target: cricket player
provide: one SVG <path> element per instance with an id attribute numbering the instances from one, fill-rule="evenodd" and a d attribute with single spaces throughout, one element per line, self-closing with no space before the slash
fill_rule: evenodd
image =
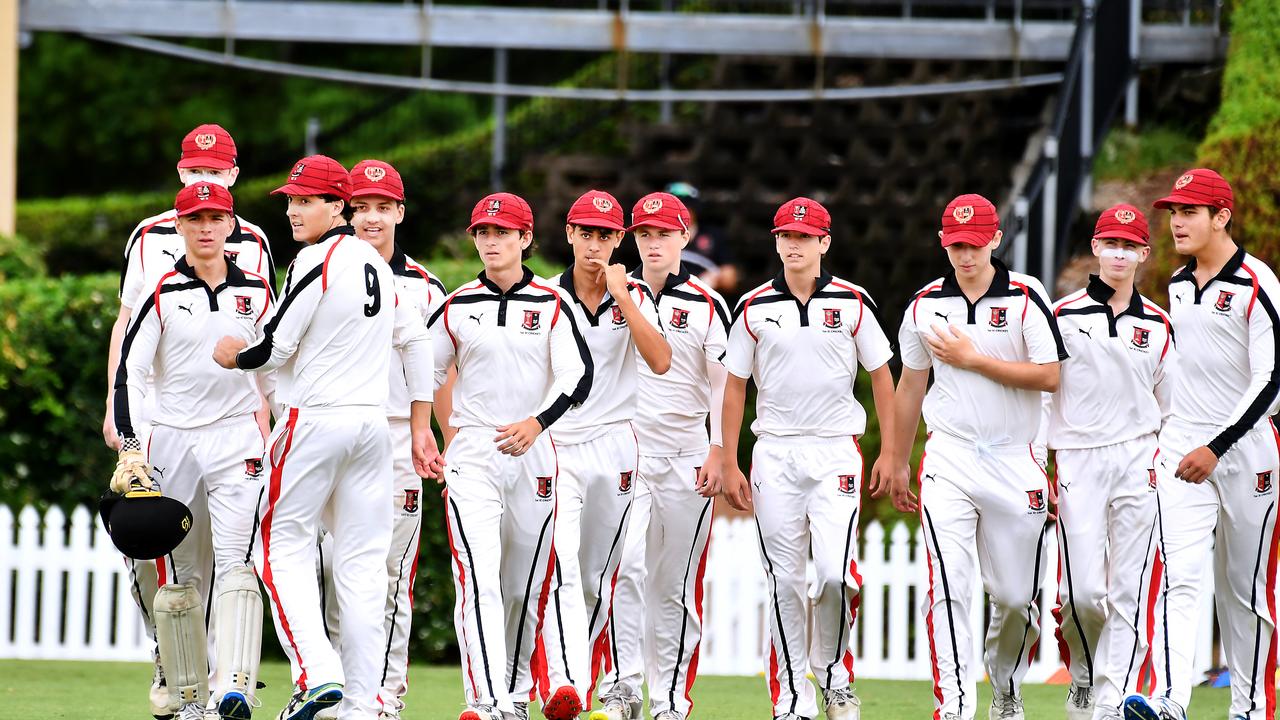
<path id="1" fill-rule="evenodd" d="M 255 551 L 256 566 L 271 598 L 277 634 L 290 660 L 296 692 L 279 716 L 281 720 L 311 720 L 318 711 L 340 703 L 339 718 L 374 720 L 382 709 L 378 697 L 385 655 L 386 563 L 391 541 L 393 478 L 391 443 L 385 411 L 392 347 L 402 354 L 409 393 L 413 458 L 418 473 L 431 477 L 442 468 L 430 427 L 432 352 L 427 328 L 409 301 L 398 303 L 391 269 L 371 245 L 356 238 L 346 216 L 350 192 L 349 174 L 336 160 L 316 155 L 298 161 L 285 184 L 273 192 L 288 196 L 288 217 L 296 240 L 306 244 L 291 266 L 279 308 L 253 346 L 228 336 L 215 347 L 215 359 L 224 367 L 267 372 L 293 360 L 289 382 L 281 383 L 287 415 L 278 422 L 268 445 L 267 462 L 270 482 Z M 322 524 L 334 537 L 335 584 L 344 635 L 339 656 L 325 634 L 316 579 L 316 541 Z"/>
<path id="2" fill-rule="evenodd" d="M 526 200 L 507 192 L 486 196 L 473 209 L 469 228 L 484 268 L 475 281 L 456 289 L 431 317 L 438 387 L 445 382 L 447 366 L 456 362 L 457 372 L 450 423 L 457 431 L 447 448 L 446 510 L 456 592 L 455 615 L 467 707 L 458 720 L 501 720 L 527 717 L 527 699 L 535 686 L 530 664 L 553 579 L 556 554 L 553 547 L 558 469 L 557 449 L 547 429 L 588 398 L 593 383 L 593 361 L 565 295 L 521 264 L 533 241 L 533 215 Z M 565 685 L 552 692 L 542 708 L 545 718 L 564 718 L 581 701 L 574 687 Z"/>
<path id="3" fill-rule="evenodd" d="M 601 682 L 602 709 L 592 714 L 592 720 L 641 720 L 641 688 L 647 677 L 650 690 L 650 715 L 658 720 L 684 720 L 692 709 L 691 689 L 695 681 L 702 629 L 702 591 L 716 495 L 720 492 L 723 460 L 720 415 L 727 372 L 723 365 L 730 319 L 723 298 L 681 263 L 682 250 L 690 241 L 691 219 L 679 198 L 656 192 L 636 204 L 632 229 L 642 263 L 631 275 L 652 289 L 665 337 L 672 350 L 671 367 L 661 375 L 639 365 L 635 427 L 640 446 L 639 470 L 633 492 L 632 513 L 614 593 L 614 609 L 607 632 L 606 663 L 610 668 Z"/>
<path id="4" fill-rule="evenodd" d="M 568 213 L 565 231 L 575 257 L 572 265 L 552 281 L 570 301 L 564 304 L 587 343 L 593 362 L 592 392 L 585 402 L 567 411 L 551 432 L 557 451 L 560 473 L 557 490 L 555 531 L 556 575 L 537 654 L 544 711 L 553 720 L 575 719 L 582 710 L 581 702 L 552 703 L 548 694 L 552 687 L 574 687 L 579 697 L 590 699 L 604 659 L 602 639 L 612 608 L 612 596 L 630 518 L 639 451 L 632 420 L 635 415 L 639 363 L 658 375 L 668 371 L 672 352 L 661 332 L 653 300 L 647 290 L 628 278 L 624 265 L 610 263 L 612 254 L 622 242 L 625 227 L 623 211 L 615 196 L 592 189 L 575 200 Z M 661 213 L 662 198 L 647 198 L 652 213 Z"/>
<path id="5" fill-rule="evenodd" d="M 1068 720 L 1119 719 L 1121 699 L 1137 689 L 1141 666 L 1150 648 L 1148 633 L 1158 544 L 1156 485 L 1157 434 L 1169 410 L 1174 358 L 1173 335 L 1167 314 L 1134 288 L 1135 273 L 1150 254 L 1148 224 L 1141 210 L 1122 203 L 1104 210 L 1098 219 L 1091 245 L 1100 267 L 1086 287 L 1068 295 L 1053 306 L 1069 357 L 1061 366 L 1059 391 L 1046 397 L 1048 447 L 1055 451 L 1059 578 L 1057 636 L 1061 657 L 1072 675 L 1065 708 Z"/>
<path id="6" fill-rule="evenodd" d="M 1212 547 L 1217 617 L 1231 680 L 1231 718 L 1274 719 L 1276 662 L 1275 611 L 1277 480 L 1280 475 L 1280 450 L 1271 416 L 1276 411 L 1280 374 L 1276 361 L 1280 286 L 1271 268 L 1236 245 L 1230 235 L 1234 196 L 1228 182 L 1211 169 L 1193 169 L 1178 177 L 1170 194 L 1154 203 L 1157 208 L 1168 210 L 1176 252 L 1192 258 L 1169 280 L 1170 314 L 1180 351 L 1172 389 L 1172 413 L 1161 434 L 1156 468 L 1165 568 L 1161 618 L 1153 652 L 1156 686 L 1153 697 L 1131 696 L 1124 703 L 1126 717 L 1142 720 L 1182 720 L 1190 698 L 1202 569 Z"/>
<path id="7" fill-rule="evenodd" d="M 387 558 L 386 638 L 379 697 L 382 704 L 380 720 L 398 720 L 404 708 L 403 698 L 407 692 L 408 646 L 411 632 L 413 587 L 416 575 L 422 518 L 420 508 L 422 481 L 412 463 L 409 392 L 404 366 L 398 353 L 391 353 L 387 415 L 391 434 L 395 483 L 393 501 L 394 524 L 390 551 Z M 407 256 L 394 239 L 406 212 L 403 180 L 394 167 L 384 161 L 369 159 L 356 164 L 350 174 L 352 221 L 356 236 L 372 245 L 392 269 L 398 302 L 411 306 L 424 325 L 446 296 L 444 285 L 436 276 Z M 434 393 L 434 410 L 442 426 L 446 425 L 449 389 L 447 385 Z M 340 613 L 336 601 L 325 604 L 327 626 L 331 639 L 339 637 Z M 332 567 L 326 569 L 325 599 L 335 598 Z M 326 559 L 332 557 L 331 535 L 328 543 Z"/>
<path id="8" fill-rule="evenodd" d="M 122 341 L 134 311 L 185 251 L 184 241 L 176 228 L 176 212 L 171 209 L 139 222 L 126 244 L 120 290 L 120 310 L 112 329 L 109 344 L 106 403 L 103 424 L 103 437 L 108 447 L 119 451 L 120 443 L 114 422 L 113 397 Z M 181 143 L 181 155 L 177 165 L 177 175 L 184 186 L 206 182 L 232 187 L 239 175 L 235 142 L 226 130 L 216 124 L 204 124 L 191 130 Z M 268 241 L 261 229 L 236 215 L 233 229 L 224 246 L 224 251 L 240 269 L 266 278 L 274 296 L 275 270 Z M 156 565 L 150 561 L 127 560 L 131 575 L 130 590 L 143 615 L 145 628 L 149 636 L 155 638 L 150 605 L 158 587 Z M 130 410 L 134 434 L 143 442 L 148 436 L 156 392 L 154 386 Z M 154 655 L 155 667 L 151 689 L 153 716 L 167 718 L 168 693 L 158 655 Z"/>
<path id="9" fill-rule="evenodd" d="M 771 596 L 768 611 L 771 644 L 767 677 L 775 719 L 812 720 L 818 716 L 817 696 L 805 673 L 811 670 L 822 690 L 826 717 L 832 720 L 858 720 L 860 703 L 853 691 L 853 658 L 850 646 L 861 586 L 856 560 L 857 531 L 864 463 L 856 438 L 865 431 L 866 413 L 852 393 L 859 364 L 870 373 L 876 410 L 882 427 L 893 428 L 893 380 L 888 364 L 893 350 L 876 316 L 876 306 L 863 288 L 828 274 L 820 264 L 831 243 L 831 218 L 825 207 L 810 198 L 799 197 L 783 204 L 774 215 L 773 232 L 783 271 L 775 279 L 749 292 L 738 304 L 724 363 L 728 371 L 722 419 L 725 496 L 739 511 L 754 508 L 761 556 Z M 748 377 L 755 380 L 758 390 L 750 484 L 739 467 L 737 452 Z M 812 592 L 806 588 L 806 562 L 812 557 L 816 578 Z M 878 488 L 883 467 L 878 460 L 872 471 L 871 489 Z M 812 638 L 804 632 L 811 612 L 813 616 Z"/>
<path id="10" fill-rule="evenodd" d="M 1021 720 L 1025 717 L 1019 688 L 1038 638 L 1038 611 L 1035 600 L 1042 574 L 1049 490 L 1047 478 L 1031 450 L 1040 422 L 1041 392 L 1055 392 L 1059 385 L 1059 362 L 1068 356 L 1039 281 L 1011 271 L 991 256 L 1002 240 L 995 206 L 980 195 L 966 194 L 951 200 L 942 217 L 941 241 L 954 271 L 922 288 L 908 306 L 898 334 L 904 368 L 897 388 L 892 492 L 896 508 L 920 512 L 928 554 L 930 586 L 924 606 L 934 677 L 935 718 L 974 718 L 977 674 L 970 668 L 972 584 L 980 577 L 993 606 L 986 634 L 985 665 L 994 691 L 990 719 Z M 929 435 L 921 465 L 919 502 L 910 492 L 907 467 L 922 408 Z"/>
<path id="11" fill-rule="evenodd" d="M 262 605 L 257 582 L 250 560 L 255 507 L 261 495 L 263 436 L 256 414 L 266 404 L 254 377 L 226 373 L 211 360 L 212 346 L 225 335 L 252 340 L 272 305 L 271 285 L 264 277 L 242 270 L 224 253 L 225 241 L 235 230 L 232 195 L 223 185 L 201 181 L 183 188 L 175 199 L 174 228 L 185 245 L 174 266 L 143 294 L 123 340 L 115 387 L 114 424 L 123 443 L 111 490 L 126 493 L 134 482 L 185 503 L 192 512 L 193 526 L 180 546 L 156 563 L 159 589 L 147 603 L 154 618 L 167 699 L 157 714 L 177 714 L 181 720 L 203 720 L 208 704 L 221 718 L 249 719 L 254 700 L 261 634 Z M 141 406 L 154 371 L 155 411 L 145 450 L 133 423 L 133 408 Z M 205 607 L 216 607 L 211 637 L 217 656 L 207 656 Z"/>

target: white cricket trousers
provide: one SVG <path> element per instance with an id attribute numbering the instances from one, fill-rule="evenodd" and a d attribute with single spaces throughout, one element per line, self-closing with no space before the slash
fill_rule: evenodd
<path id="1" fill-rule="evenodd" d="M 775 715 L 792 713 L 811 718 L 818 715 L 817 693 L 805 675 L 811 670 L 824 693 L 849 687 L 853 683 L 852 627 L 859 606 L 861 581 L 857 566 L 857 534 L 863 466 L 861 452 L 853 436 L 821 438 L 764 436 L 760 436 L 753 450 L 751 479 L 761 558 L 770 595 L 768 609 L 770 648 L 766 678 Z M 811 557 L 816 575 L 814 585 L 806 585 L 806 566 Z M 811 612 L 813 620 L 811 638 L 805 631 Z"/>
<path id="2" fill-rule="evenodd" d="M 1048 501 L 1048 480 L 1032 455 L 1030 446 L 982 446 L 935 431 L 927 442 L 920 468 L 920 501 L 923 532 L 928 553 L 929 590 L 924 606 L 934 679 L 935 719 L 953 713 L 963 720 L 972 720 L 976 710 L 976 678 L 981 676 L 971 668 L 973 633 L 981 630 L 972 627 L 974 583 L 979 577 L 991 601 L 991 614 L 985 637 L 985 666 L 994 690 L 1017 695 L 1039 641 L 1039 613 L 1035 600 L 1045 567 L 1044 550 Z"/>
<path id="3" fill-rule="evenodd" d="M 263 449 L 262 435 L 254 415 L 241 415 L 193 429 L 182 429 L 161 425 L 153 426 L 147 448 L 148 461 L 153 467 L 152 477 L 159 483 L 162 494 L 185 503 L 192 513 L 192 527 L 183 542 L 168 555 L 154 562 L 156 588 L 167 584 L 193 582 L 204 601 L 207 626 L 213 628 L 213 592 L 217 579 L 234 566 L 250 564 L 257 508 L 264 487 L 261 461 Z M 227 681 L 216 672 L 215 636 L 210 632 L 208 639 L 211 695 L 218 698 Z M 148 588 L 150 595 L 142 606 L 145 614 L 151 609 L 156 589 Z M 145 592 L 137 582 L 135 596 Z M 133 561 L 137 567 L 145 561 Z"/>
<path id="4" fill-rule="evenodd" d="M 412 598 L 418 560 L 421 528 L 423 484 L 413 465 L 410 423 L 407 419 L 388 419 L 393 457 L 394 484 L 392 505 L 393 521 L 391 545 L 387 558 L 388 587 L 386 601 L 386 635 L 379 694 L 383 709 L 389 712 L 398 712 L 405 707 L 403 700 L 408 690 L 408 650 L 412 627 Z M 341 622 L 332 573 L 334 541 L 332 535 L 326 533 L 321 543 L 322 602 L 326 627 L 331 643 L 339 643 Z"/>
<path id="5" fill-rule="evenodd" d="M 557 496 L 555 576 L 537 655 L 539 691 L 544 703 L 555 689 L 569 684 L 587 704 L 607 657 L 608 642 L 604 632 L 613 606 L 613 592 L 628 527 L 639 460 L 636 436 L 629 421 L 615 425 L 606 433 L 583 443 L 556 444 L 560 469 Z"/>
<path id="6" fill-rule="evenodd" d="M 696 678 L 703 618 L 703 583 L 713 519 L 714 500 L 700 496 L 696 491 L 697 477 L 707 455 L 707 448 L 690 454 L 666 457 L 641 455 L 630 523 L 614 594 L 614 611 L 609 622 L 606 670 L 599 690 L 604 697 L 614 690 L 639 697 L 645 678 L 649 681 L 650 715 L 655 716 L 670 709 L 687 718 L 693 707 L 690 691 Z"/>
<path id="7" fill-rule="evenodd" d="M 1137 692 L 1140 673 L 1149 650 L 1154 592 L 1158 576 L 1156 559 L 1158 543 L 1155 461 L 1158 447 L 1154 433 L 1128 441 L 1094 448 L 1056 450 L 1056 479 L 1058 503 L 1057 533 L 1059 542 L 1057 607 L 1053 613 L 1059 624 L 1056 636 L 1062 661 L 1069 669 L 1074 686 L 1094 688 L 1095 717 L 1100 718 L 1117 709 L 1125 696 Z"/>
<path id="8" fill-rule="evenodd" d="M 1268 420 L 1244 435 L 1221 459 L 1207 480 L 1199 484 L 1187 483 L 1173 475 L 1185 454 L 1211 440 L 1203 429 L 1168 424 L 1161 434 L 1157 469 L 1165 574 L 1153 652 L 1157 695 L 1166 695 L 1186 708 L 1197 679 L 1192 676 L 1197 636 L 1202 573 L 1212 547 L 1216 613 L 1231 683 L 1230 716 L 1251 720 L 1275 718 L 1276 620 L 1274 596 L 1276 572 L 1277 483 L 1280 479 L 1280 451 L 1274 426 Z"/>
<path id="9" fill-rule="evenodd" d="M 557 448 L 545 431 L 521 457 L 501 454 L 494 439 L 498 431 L 491 427 L 461 427 L 446 451 L 446 511 L 456 595 L 454 618 L 462 661 L 464 694 L 467 704 L 492 704 L 504 713 L 514 713 L 513 703 L 526 701 L 535 683 L 530 664 L 550 589 L 555 554 L 553 533 L 556 517 Z"/>
<path id="10" fill-rule="evenodd" d="M 328 408 L 291 408 L 286 418 L 276 424 L 268 448 L 269 488 L 255 552 L 259 574 L 269 594 L 278 639 L 290 661 L 294 683 L 303 690 L 334 682 L 344 684 L 344 698 L 337 715 L 345 719 L 375 720 L 381 708 L 378 698 L 385 645 L 386 559 L 390 543 L 392 478 L 390 437 L 384 412 L 380 406 L 349 406 Z M 326 635 L 317 579 L 317 539 L 322 524 L 333 536 L 334 582 L 343 635 L 337 651 Z"/>

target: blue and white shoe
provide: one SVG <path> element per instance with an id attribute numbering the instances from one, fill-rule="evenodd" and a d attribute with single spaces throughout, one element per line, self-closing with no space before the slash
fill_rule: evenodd
<path id="1" fill-rule="evenodd" d="M 327 683 L 307 691 L 298 690 L 291 698 L 289 702 L 277 717 L 277 720 L 314 720 L 316 714 L 325 709 L 338 705 L 343 700 L 343 685 L 336 683 Z"/>
<path id="2" fill-rule="evenodd" d="M 1157 697 L 1149 698 L 1139 694 L 1127 696 L 1122 704 L 1124 720 L 1186 720 L 1185 710 L 1177 703 L 1165 697 Z"/>
<path id="3" fill-rule="evenodd" d="M 250 701 L 244 694 L 237 690 L 231 690 L 224 694 L 218 705 L 218 717 L 223 720 L 251 720 L 252 714 L 252 706 Z"/>

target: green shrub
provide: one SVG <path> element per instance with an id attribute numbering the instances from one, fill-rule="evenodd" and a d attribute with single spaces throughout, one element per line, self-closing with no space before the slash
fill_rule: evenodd
<path id="1" fill-rule="evenodd" d="M 5 282 L 12 279 L 18 279 L 40 277 L 44 276 L 47 270 L 42 251 L 22 237 L 17 235 L 9 236 L 0 235 L 0 282 Z"/>

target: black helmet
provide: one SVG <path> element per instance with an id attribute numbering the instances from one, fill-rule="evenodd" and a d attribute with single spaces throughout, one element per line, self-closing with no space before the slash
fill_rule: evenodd
<path id="1" fill-rule="evenodd" d="M 123 495 L 109 491 L 102 496 L 99 502 L 99 513 L 113 543 L 125 556 L 140 560 L 152 560 L 169 554 L 181 543 L 191 529 L 193 519 L 189 508 L 183 503 L 173 498 L 163 496 L 157 490 L 146 490 L 136 487 Z"/>

